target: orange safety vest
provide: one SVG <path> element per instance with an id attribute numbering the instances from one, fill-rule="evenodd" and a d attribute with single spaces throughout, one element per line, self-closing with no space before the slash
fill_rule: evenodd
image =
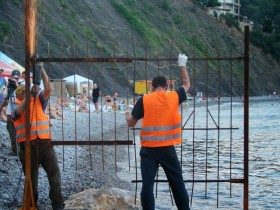
<path id="1" fill-rule="evenodd" d="M 35 107 L 34 104 L 34 98 L 31 98 L 30 107 L 30 117 L 31 121 L 30 134 L 30 141 L 34 140 L 38 138 L 43 139 L 50 139 L 51 137 L 48 118 L 46 114 L 44 112 L 40 101 L 38 97 L 36 97 L 35 103 Z M 20 143 L 21 142 L 26 141 L 26 132 L 25 127 L 26 121 L 25 123 L 26 116 L 26 112 L 25 112 L 21 114 L 20 118 L 14 121 L 14 125 L 16 130 L 17 141 Z M 15 103 L 19 104 L 22 102 L 21 101 L 17 99 Z"/>
<path id="2" fill-rule="evenodd" d="M 181 116 L 178 110 L 179 103 L 179 99 L 178 95 L 176 91 L 168 92 L 161 91 L 148 94 L 143 97 L 144 115 L 140 135 L 140 141 L 142 146 L 149 147 L 154 147 L 169 146 L 182 143 L 181 132 L 182 131 L 181 124 Z"/>

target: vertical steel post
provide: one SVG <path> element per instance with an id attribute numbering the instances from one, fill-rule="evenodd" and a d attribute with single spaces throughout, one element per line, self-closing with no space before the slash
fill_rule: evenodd
<path id="1" fill-rule="evenodd" d="M 249 26 L 245 26 L 244 47 L 244 193 L 243 197 L 244 201 L 243 204 L 243 208 L 244 210 L 248 210 L 249 204 Z"/>

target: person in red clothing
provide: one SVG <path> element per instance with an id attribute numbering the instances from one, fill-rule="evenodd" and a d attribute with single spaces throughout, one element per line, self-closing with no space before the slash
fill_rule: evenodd
<path id="1" fill-rule="evenodd" d="M 176 205 L 179 210 L 189 210 L 189 199 L 182 175 L 182 170 L 176 152 L 174 145 L 182 143 L 181 132 L 181 116 L 178 110 L 179 105 L 186 100 L 186 93 L 191 85 L 186 67 L 188 57 L 183 54 L 179 54 L 178 59 L 178 63 L 181 72 L 183 83 L 176 91 L 167 92 L 168 87 L 167 80 L 161 76 L 155 77 L 152 81 L 152 93 L 145 95 L 137 101 L 131 113 L 127 110 L 126 115 L 126 119 L 128 126 L 132 127 L 135 126 L 139 119 L 143 118 L 140 135 L 141 151 L 140 149 L 142 182 L 141 198 L 141 203 L 144 210 L 151 210 L 155 209 L 155 204 L 153 192 L 154 180 L 160 164 L 164 170 L 173 194 Z"/>
<path id="2" fill-rule="evenodd" d="M 45 113 L 50 95 L 53 90 L 48 77 L 42 65 L 41 67 L 42 77 L 44 88 L 41 92 L 39 92 L 40 88 L 38 84 L 34 84 L 31 90 L 32 95 L 29 102 L 26 101 L 25 96 L 25 86 L 19 86 L 16 90 L 16 100 L 12 105 L 12 116 L 16 132 L 17 140 L 20 146 L 19 156 L 21 161 L 24 173 L 25 173 L 25 149 L 26 133 L 25 128 L 26 122 L 26 110 L 25 112 L 26 103 L 30 103 L 30 134 L 31 156 L 31 175 L 32 185 L 35 202 L 36 205 L 38 197 L 38 178 L 39 166 L 41 165 L 46 172 L 49 182 L 50 187 L 49 196 L 54 210 L 64 209 L 64 199 L 62 193 L 60 172 L 54 148 L 50 143 L 51 139 L 50 127 L 49 126 L 48 117 Z"/>
<path id="3" fill-rule="evenodd" d="M 3 76 L 2 78 L 2 74 L 4 71 L 4 69 L 0 69 L 0 107 L 2 107 L 2 105 L 4 102 L 5 101 L 4 94 L 7 83 L 7 82 Z"/>

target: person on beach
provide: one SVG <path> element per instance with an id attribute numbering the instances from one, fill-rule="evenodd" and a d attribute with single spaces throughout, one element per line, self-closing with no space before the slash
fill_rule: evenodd
<path id="1" fill-rule="evenodd" d="M 69 107 L 67 100 L 67 98 L 65 97 L 57 96 L 56 104 L 57 104 L 61 107 Z"/>
<path id="2" fill-rule="evenodd" d="M 46 111 L 46 113 L 50 118 L 51 119 L 62 119 L 62 113 L 57 109 L 55 107 L 51 107 L 50 102 Z"/>
<path id="3" fill-rule="evenodd" d="M 8 82 L 7 87 L 7 96 L 8 104 L 6 109 L 7 121 L 7 127 L 6 125 L 9 134 L 11 145 L 11 154 L 15 156 L 17 155 L 16 132 L 11 116 L 12 111 L 11 106 L 12 108 L 12 104 L 15 100 L 15 91 L 16 89 L 19 85 L 19 79 L 21 74 L 19 70 L 15 69 L 11 72 L 11 78 Z"/>
<path id="4" fill-rule="evenodd" d="M 113 104 L 112 99 L 110 95 L 106 95 L 105 97 L 105 101 L 104 108 L 106 111 L 112 111 L 113 107 Z"/>
<path id="5" fill-rule="evenodd" d="M 144 210 L 151 210 L 155 209 L 155 204 L 153 192 L 154 180 L 160 164 L 164 170 L 173 194 L 176 205 L 179 210 L 189 210 L 189 199 L 182 175 L 182 170 L 176 152 L 174 145 L 181 144 L 182 140 L 181 133 L 181 116 L 178 110 L 179 105 L 186 100 L 186 93 L 191 85 L 186 67 L 188 57 L 183 54 L 179 54 L 178 59 L 178 63 L 181 72 L 183 83 L 176 91 L 166 92 L 168 88 L 167 80 L 161 76 L 155 77 L 152 81 L 152 93 L 145 95 L 137 101 L 131 113 L 130 111 L 126 111 L 126 119 L 128 126 L 132 127 L 135 126 L 139 119 L 143 118 L 140 135 L 141 151 L 140 149 L 141 163 L 142 184 L 141 197 L 141 204 Z"/>
<path id="6" fill-rule="evenodd" d="M 75 100 L 76 105 L 80 105 L 81 101 L 81 97 L 80 94 L 78 94 Z"/>
<path id="7" fill-rule="evenodd" d="M 93 84 L 92 95 L 92 100 L 94 104 L 95 108 L 95 112 L 97 112 L 98 114 L 99 110 L 98 100 L 101 94 L 101 92 L 99 88 L 98 89 L 97 84 Z"/>
<path id="8" fill-rule="evenodd" d="M 118 110 L 119 106 L 119 103 L 117 101 L 118 95 L 117 91 L 115 91 L 113 97 L 112 95 L 113 101 L 112 109 L 114 110 Z"/>
<path id="9" fill-rule="evenodd" d="M 0 122 L 8 123 L 7 122 L 7 116 L 6 112 L 7 104 L 9 103 L 5 102 L 6 103 L 2 104 L 2 110 L 0 112 Z"/>
<path id="10" fill-rule="evenodd" d="M 81 95 L 80 100 L 79 110 L 77 111 L 82 112 L 87 112 L 88 114 L 89 111 L 87 107 L 87 97 L 85 95 Z"/>
<path id="11" fill-rule="evenodd" d="M 85 87 L 84 86 L 82 92 L 82 93 L 85 97 L 87 93 L 87 91 Z"/>
<path id="12" fill-rule="evenodd" d="M 118 97 L 118 95 L 117 91 L 115 91 L 113 97 L 114 102 L 116 102 Z"/>
<path id="13" fill-rule="evenodd" d="M 119 105 L 119 110 L 122 111 L 126 110 L 127 109 L 127 105 L 125 100 L 123 100 Z"/>
<path id="14" fill-rule="evenodd" d="M 2 77 L 2 73 L 4 72 L 4 69 L 0 69 L 0 107 L 1 107 L 5 99 L 4 97 L 4 93 L 7 83 L 4 77 Z"/>
<path id="15" fill-rule="evenodd" d="M 26 81 L 25 78 L 26 74 L 25 76 L 25 72 L 24 70 L 21 74 L 22 79 L 20 80 L 19 85 L 25 85 Z"/>
<path id="16" fill-rule="evenodd" d="M 26 103 L 30 103 L 30 133 L 31 177 L 34 200 L 36 206 L 38 198 L 38 186 L 39 166 L 41 165 L 46 172 L 50 186 L 49 195 L 53 209 L 56 210 L 64 209 L 64 199 L 62 193 L 60 172 L 55 151 L 52 145 L 50 144 L 51 136 L 48 117 L 45 113 L 50 95 L 53 90 L 49 78 L 42 65 L 38 65 L 41 69 L 42 78 L 44 89 L 39 93 L 40 86 L 36 84 L 32 86 L 31 93 L 30 102 L 27 102 L 25 98 L 25 89 L 23 85 L 16 89 L 16 96 L 17 98 L 12 107 L 12 119 L 13 117 L 18 142 L 20 147 L 19 156 L 24 173 L 25 173 L 25 149 L 26 133 L 25 129 L 26 121 L 26 110 L 25 112 Z"/>

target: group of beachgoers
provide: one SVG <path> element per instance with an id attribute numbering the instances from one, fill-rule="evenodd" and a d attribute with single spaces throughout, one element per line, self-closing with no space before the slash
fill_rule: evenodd
<path id="1" fill-rule="evenodd" d="M 72 111 L 88 113 L 91 112 L 98 113 L 101 111 L 105 112 L 116 111 L 125 111 L 128 107 L 133 108 L 133 104 L 132 101 L 128 103 L 127 100 L 118 100 L 117 92 L 115 92 L 113 96 L 107 95 L 103 96 L 104 99 L 101 102 L 100 99 L 97 103 L 98 109 L 95 108 L 95 106 L 91 106 L 92 104 L 95 105 L 95 104 L 92 100 L 92 98 L 80 93 L 75 97 L 77 98 L 71 97 L 69 98 L 65 97 L 57 96 L 56 102 L 54 106 L 50 106 L 48 110 L 51 118 L 54 119 L 62 118 L 62 110 L 60 109 L 69 109 Z"/>

